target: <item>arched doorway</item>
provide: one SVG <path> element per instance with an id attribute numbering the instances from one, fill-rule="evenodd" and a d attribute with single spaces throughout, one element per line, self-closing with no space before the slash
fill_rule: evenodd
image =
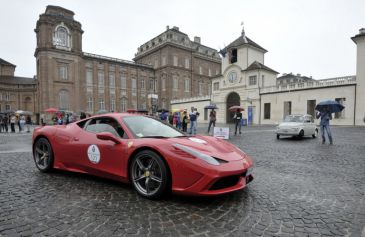
<path id="1" fill-rule="evenodd" d="M 30 97 L 26 97 L 24 101 L 24 110 L 27 111 L 33 111 L 33 109 L 31 109 L 31 104 L 32 102 Z"/>
<path id="2" fill-rule="evenodd" d="M 236 105 L 240 106 L 240 97 L 236 92 L 232 92 L 228 95 L 226 105 L 227 105 L 226 110 L 226 118 L 227 123 L 234 123 L 233 119 L 234 113 L 234 112 L 229 111 L 228 108 L 232 106 Z"/>

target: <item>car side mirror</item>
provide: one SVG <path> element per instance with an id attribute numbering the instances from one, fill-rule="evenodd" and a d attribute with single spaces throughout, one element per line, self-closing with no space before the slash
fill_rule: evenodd
<path id="1" fill-rule="evenodd" d="M 109 132 L 101 132 L 96 134 L 97 138 L 101 140 L 112 141 L 116 144 L 120 144 L 121 143 L 119 139 L 116 136 Z"/>

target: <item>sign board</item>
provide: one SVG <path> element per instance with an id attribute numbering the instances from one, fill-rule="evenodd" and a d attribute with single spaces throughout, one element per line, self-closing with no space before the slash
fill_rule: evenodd
<path id="1" fill-rule="evenodd" d="M 227 127 L 214 127 L 214 131 L 213 136 L 217 138 L 224 139 L 229 139 L 229 128 Z"/>

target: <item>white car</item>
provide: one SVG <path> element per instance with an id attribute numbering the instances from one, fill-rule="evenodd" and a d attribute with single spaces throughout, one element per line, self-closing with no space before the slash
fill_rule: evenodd
<path id="1" fill-rule="evenodd" d="M 307 114 L 303 115 L 304 114 L 292 114 L 294 115 L 289 115 L 285 117 L 284 121 L 277 126 L 276 131 L 276 136 L 278 140 L 281 136 L 296 136 L 298 137 L 311 136 L 315 139 L 318 135 L 318 129 L 315 124 L 312 116 Z"/>

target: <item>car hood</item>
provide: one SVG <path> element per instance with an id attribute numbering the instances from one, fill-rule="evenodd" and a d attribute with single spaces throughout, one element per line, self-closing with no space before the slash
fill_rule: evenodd
<path id="1" fill-rule="evenodd" d="M 189 137 L 172 138 L 168 139 L 172 144 L 178 144 L 186 146 L 194 149 L 208 155 L 224 160 L 229 161 L 240 160 L 246 158 L 247 156 L 246 154 L 236 147 L 228 142 L 224 141 L 224 140 L 209 136 L 203 136 L 197 135 L 199 136 Z"/>

